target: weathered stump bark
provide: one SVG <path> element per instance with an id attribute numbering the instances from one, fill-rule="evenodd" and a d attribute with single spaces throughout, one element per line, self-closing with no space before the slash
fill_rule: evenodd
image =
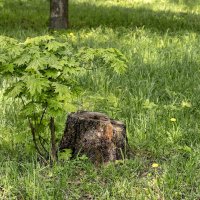
<path id="1" fill-rule="evenodd" d="M 67 148 L 72 149 L 73 155 L 80 155 L 85 154 L 92 162 L 96 164 L 123 159 L 126 154 L 127 137 L 126 136 L 126 129 L 125 125 L 121 122 L 110 119 L 104 114 L 96 112 L 91 112 L 82 111 L 75 113 L 71 113 L 68 117 L 63 137 L 60 143 L 60 150 Z"/>

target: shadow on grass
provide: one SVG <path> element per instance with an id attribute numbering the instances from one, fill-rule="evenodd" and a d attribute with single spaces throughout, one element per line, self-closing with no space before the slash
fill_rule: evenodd
<path id="1" fill-rule="evenodd" d="M 181 4 L 187 6 L 191 8 L 195 7 L 196 5 L 200 5 L 200 0 L 169 0 L 170 3 L 177 4 Z"/>
<path id="2" fill-rule="evenodd" d="M 71 27 L 74 28 L 78 28 L 78 29 L 87 27 L 89 28 L 101 26 L 109 27 L 113 28 L 122 27 L 129 28 L 142 27 L 147 28 L 153 31 L 160 32 L 164 32 L 168 31 L 172 32 L 185 31 L 189 31 L 200 32 L 200 15 L 189 13 L 177 12 L 177 13 L 169 11 L 154 11 L 149 8 L 142 7 L 138 8 L 129 8 L 117 6 L 108 7 L 102 6 L 97 6 L 85 3 L 81 3 L 77 4 L 71 4 L 70 15 Z"/>
<path id="3" fill-rule="evenodd" d="M 21 38 L 29 36 L 35 36 L 47 32 L 48 25 L 49 11 L 48 12 L 49 7 L 47 1 L 46 2 L 41 0 L 35 1 L 27 1 L 3 0 L 3 7 L 0 7 L 0 34 L 2 34 L 14 37 L 19 37 Z"/>
<path id="4" fill-rule="evenodd" d="M 165 33 L 166 31 L 175 33 L 182 31 L 187 31 L 200 32 L 200 15 L 196 14 L 179 12 L 165 11 L 155 11 L 149 8 L 145 7 L 134 8 L 130 8 L 119 6 L 111 6 L 111 7 L 100 5 L 98 6 L 94 4 L 88 3 L 79 3 L 71 2 L 69 10 L 70 12 L 70 24 L 72 29 L 95 28 L 100 26 L 104 27 L 115 28 L 119 28 L 121 27 L 133 29 L 137 27 L 143 27 L 156 32 L 161 33 Z M 49 7 L 49 3 L 46 1 L 32 1 L 25 2 L 9 1 L 3 5 L 5 6 L 0 9 L 0 34 L 14 35 L 15 37 L 16 31 L 24 33 L 25 36 L 27 32 L 28 33 L 32 33 L 34 35 L 41 34 L 48 30 Z M 183 0 L 189 2 L 189 0 Z M 172 0 L 177 1 L 179 0 Z"/>

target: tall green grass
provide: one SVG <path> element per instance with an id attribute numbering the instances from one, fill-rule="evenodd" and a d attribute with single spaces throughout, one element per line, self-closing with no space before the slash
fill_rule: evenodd
<path id="1" fill-rule="evenodd" d="M 26 123 L 20 119 L 18 103 L 14 104 L 9 100 L 5 100 L 1 97 L 0 118 L 0 198 L 7 199 L 114 199 L 200 199 L 200 129 L 199 125 L 200 117 L 200 89 L 199 85 L 200 81 L 200 5 L 198 0 L 189 1 L 185 0 L 137 0 L 131 1 L 125 0 L 91 0 L 71 0 L 70 5 L 70 29 L 57 34 L 70 34 L 72 42 L 79 47 L 85 46 L 96 47 L 115 47 L 122 51 L 128 59 L 128 71 L 121 76 L 112 75 L 112 72 L 97 71 L 81 81 L 83 85 L 93 93 L 95 93 L 95 98 L 91 100 L 90 104 L 84 104 L 80 98 L 80 107 L 87 109 L 104 112 L 117 119 L 123 120 L 127 124 L 128 139 L 134 155 L 128 160 L 96 169 L 90 162 L 83 157 L 72 161 L 65 161 L 52 168 L 39 164 L 33 148 Z M 4 7 L 0 8 L 0 34 L 6 35 L 21 39 L 48 33 L 48 1 L 16 1 L 3 1 Z M 151 163 L 158 163 L 159 167 L 154 169 Z M 110 74 L 111 78 L 106 77 L 106 73 Z M 59 134 L 63 133 L 61 127 Z"/>

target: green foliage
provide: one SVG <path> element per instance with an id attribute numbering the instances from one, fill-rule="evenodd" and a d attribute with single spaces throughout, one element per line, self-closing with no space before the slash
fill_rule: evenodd
<path id="1" fill-rule="evenodd" d="M 77 95 L 77 91 L 81 91 L 81 86 L 79 83 L 79 78 L 83 76 L 89 70 L 101 68 L 111 68 L 115 73 L 120 74 L 124 72 L 126 68 L 126 57 L 119 51 L 112 48 L 105 49 L 101 48 L 82 48 L 78 49 L 71 44 L 66 37 L 55 38 L 55 37 L 48 35 L 31 38 L 27 38 L 25 42 L 19 42 L 11 38 L 0 36 L 0 52 L 1 56 L 0 61 L 0 74 L 10 80 L 5 92 L 6 97 L 18 98 L 23 102 L 22 110 L 24 115 L 29 118 L 30 127 L 32 127 L 34 131 L 40 129 L 42 125 L 42 121 L 45 115 L 52 117 L 56 117 L 64 112 L 68 112 L 76 110 L 74 103 Z"/>
<path id="2" fill-rule="evenodd" d="M 52 36 L 47 35 L 34 38 L 28 38 L 24 43 L 20 43 L 10 38 L 0 36 L 1 49 L 0 47 L 1 55 L 1 65 L 0 71 L 3 76 L 12 78 L 12 82 L 6 91 L 6 95 L 15 98 L 20 98 L 24 99 L 25 106 L 31 103 L 33 104 L 48 104 L 48 109 L 57 112 L 62 111 L 65 104 L 73 104 L 73 95 L 74 91 L 78 85 L 77 78 L 83 75 L 86 70 L 101 67 L 110 67 L 118 74 L 123 73 L 126 68 L 126 58 L 118 50 L 110 48 L 111 49 L 102 49 L 82 48 L 78 50 L 71 45 L 69 43 L 66 39 L 56 39 Z"/>
<path id="3" fill-rule="evenodd" d="M 72 155 L 72 150 L 70 149 L 64 149 L 63 151 L 58 153 L 59 160 L 66 161 L 70 159 Z"/>

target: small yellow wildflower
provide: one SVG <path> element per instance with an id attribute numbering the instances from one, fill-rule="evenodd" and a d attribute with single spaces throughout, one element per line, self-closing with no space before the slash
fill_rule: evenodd
<path id="1" fill-rule="evenodd" d="M 74 37 L 74 34 L 73 33 L 69 33 L 70 36 L 73 37 Z"/>
<path id="2" fill-rule="evenodd" d="M 191 103 L 186 101 L 182 101 L 181 104 L 182 107 L 185 108 L 183 107 L 190 108 L 191 107 Z"/>
<path id="3" fill-rule="evenodd" d="M 172 122 L 176 122 L 176 118 L 171 118 L 170 121 Z"/>
<path id="4" fill-rule="evenodd" d="M 153 163 L 152 166 L 152 168 L 158 168 L 159 164 L 157 163 Z"/>

